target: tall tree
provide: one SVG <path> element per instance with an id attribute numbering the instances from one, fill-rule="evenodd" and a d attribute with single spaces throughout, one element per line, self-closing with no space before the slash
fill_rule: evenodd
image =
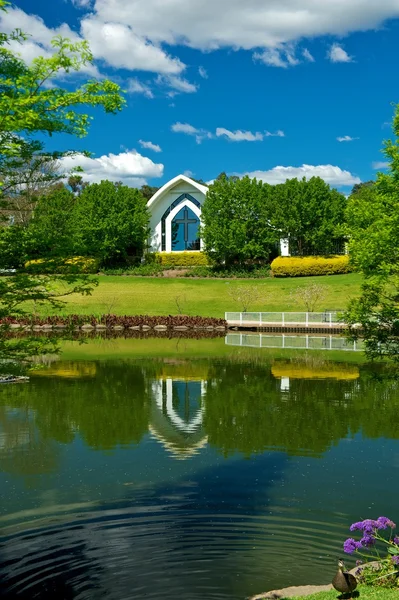
<path id="1" fill-rule="evenodd" d="M 142 256 L 148 234 L 149 215 L 147 209 L 145 200 L 139 190 L 107 181 L 103 181 L 99 184 L 92 184 L 86 187 L 76 201 L 73 217 L 74 223 L 74 245 L 76 253 L 98 257 L 102 263 L 112 264 L 123 261 L 132 256 Z"/>
<path id="2" fill-rule="evenodd" d="M 318 177 L 313 177 L 308 180 L 289 179 L 283 184 L 276 185 L 273 189 L 274 208 L 270 218 L 275 227 L 279 229 L 282 237 L 290 237 L 290 251 L 297 255 L 334 253 L 336 245 L 343 238 L 344 232 L 344 218 L 346 203 L 346 198 Z"/>
<path id="3" fill-rule="evenodd" d="M 37 57 L 29 66 L 7 45 L 14 39 L 23 44 L 27 37 L 23 32 L 16 31 L 9 34 L 0 32 L 0 157 L 2 161 L 23 154 L 28 157 L 42 150 L 42 144 L 33 139 L 36 134 L 48 134 L 65 133 L 81 137 L 87 133 L 91 117 L 83 110 L 101 106 L 107 113 L 116 113 L 125 105 L 119 85 L 107 80 L 91 80 L 73 89 L 73 80 L 68 90 L 56 84 L 58 80 L 89 65 L 94 60 L 86 41 L 74 44 L 62 37 L 56 37 L 53 41 L 54 53 L 49 57 Z M 0 318 L 4 319 L 0 327 L 0 364 L 4 366 L 7 356 L 17 356 L 19 360 L 45 350 L 42 344 L 26 339 L 20 340 L 17 345 L 8 339 L 7 320 L 14 314 L 30 313 L 29 300 L 52 305 L 58 283 L 63 283 L 63 293 L 80 292 L 89 294 L 96 282 L 84 276 L 45 277 L 17 275 L 13 277 L 3 278 L 0 282 Z M 6 0 L 0 0 L 0 10 L 6 10 Z"/>
<path id="4" fill-rule="evenodd" d="M 214 263 L 230 266 L 236 263 L 243 264 L 256 260 L 267 260 L 271 253 L 278 239 L 278 232 L 270 224 L 270 216 L 272 212 L 272 205 L 271 186 L 247 177 L 235 180 L 222 176 L 214 181 L 210 187 L 202 211 L 203 230 L 202 235 L 205 246 L 205 251 Z"/>
<path id="5" fill-rule="evenodd" d="M 354 338 L 364 334 L 367 352 L 370 357 L 390 356 L 395 362 L 399 361 L 399 185 L 399 104 L 396 109 L 393 127 L 395 139 L 385 142 L 384 151 L 390 165 L 388 174 L 379 173 L 375 185 L 371 187 L 366 187 L 350 196 L 348 205 L 347 216 L 350 239 L 349 249 L 352 262 L 365 277 L 360 297 L 350 303 L 346 316 L 346 320 L 352 328 L 351 333 Z M 361 324 L 361 329 L 352 327 L 356 324 Z"/>

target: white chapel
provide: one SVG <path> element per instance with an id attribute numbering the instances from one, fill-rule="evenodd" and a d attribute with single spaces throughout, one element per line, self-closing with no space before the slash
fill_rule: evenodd
<path id="1" fill-rule="evenodd" d="M 178 175 L 163 186 L 152 196 L 147 205 L 150 212 L 150 241 L 151 251 L 156 252 L 193 251 L 202 249 L 202 243 L 199 236 L 199 230 L 201 223 L 201 211 L 208 189 L 207 185 L 202 185 L 184 175 Z"/>

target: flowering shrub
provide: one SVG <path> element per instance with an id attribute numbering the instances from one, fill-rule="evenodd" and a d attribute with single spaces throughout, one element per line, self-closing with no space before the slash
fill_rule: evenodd
<path id="1" fill-rule="evenodd" d="M 27 261 L 24 266 L 27 273 L 42 274 L 67 273 L 95 273 L 98 271 L 99 261 L 95 258 L 79 256 L 74 256 L 76 257 L 64 258 L 35 259 Z"/>
<path id="2" fill-rule="evenodd" d="M 395 523 L 386 517 L 382 516 L 376 520 L 368 519 L 353 523 L 350 528 L 351 532 L 360 532 L 361 537 L 359 541 L 352 537 L 347 539 L 344 543 L 343 547 L 346 554 L 356 554 L 360 556 L 364 559 L 357 562 L 359 567 L 365 561 L 365 565 L 358 569 L 359 580 L 366 583 L 389 586 L 390 587 L 397 586 L 399 581 L 399 537 L 394 535 Z M 383 546 L 388 555 L 382 558 L 378 547 Z M 370 559 L 378 562 L 378 566 L 366 566 Z M 385 535 L 381 532 L 389 530 L 389 536 Z M 364 553 L 371 550 L 371 554 Z"/>
<path id="3" fill-rule="evenodd" d="M 317 276 L 349 273 L 352 269 L 349 263 L 349 256 L 344 255 L 342 256 L 334 256 L 328 257 L 316 256 L 294 257 L 278 257 L 272 262 L 271 267 L 272 272 L 275 277 L 286 277 Z"/>

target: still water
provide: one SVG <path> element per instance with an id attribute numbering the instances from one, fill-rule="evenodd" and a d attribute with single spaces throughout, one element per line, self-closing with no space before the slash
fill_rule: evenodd
<path id="1" fill-rule="evenodd" d="M 3 386 L 0 390 L 0 597 L 6 599 L 41 599 L 118 600 L 142 598 L 237 599 L 285 585 L 329 582 L 350 524 L 355 520 L 385 515 L 397 520 L 397 500 L 399 493 L 399 386 L 394 380 L 381 381 L 372 367 L 345 360 L 339 363 L 304 353 L 296 358 L 235 354 L 211 359 L 194 359 L 182 353 L 178 356 L 158 358 L 121 358 L 98 360 L 57 360 L 32 375 L 28 384 Z"/>

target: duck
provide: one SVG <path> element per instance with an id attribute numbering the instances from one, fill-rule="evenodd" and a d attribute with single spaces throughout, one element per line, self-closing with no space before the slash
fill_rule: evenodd
<path id="1" fill-rule="evenodd" d="M 348 599 L 352 598 L 352 594 L 357 586 L 357 580 L 355 576 L 348 572 L 344 571 L 345 567 L 343 560 L 339 558 L 338 565 L 338 570 L 335 576 L 332 581 L 333 587 L 339 592 L 346 595 L 350 595 Z"/>

